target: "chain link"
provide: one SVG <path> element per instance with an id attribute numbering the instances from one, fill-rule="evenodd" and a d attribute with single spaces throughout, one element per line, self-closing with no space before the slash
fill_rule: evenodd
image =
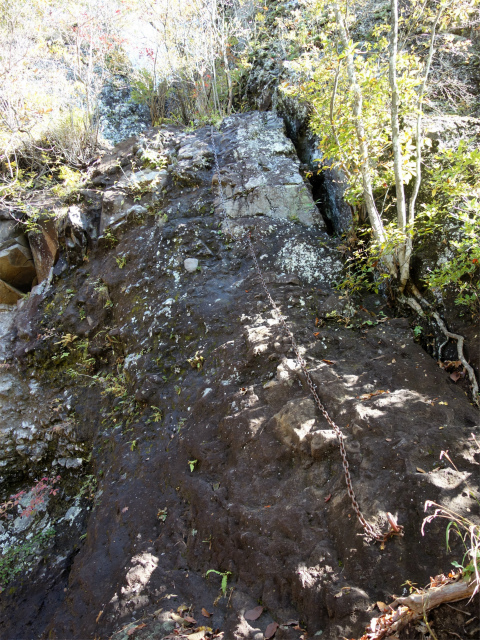
<path id="1" fill-rule="evenodd" d="M 390 537 L 394 535 L 403 535 L 403 528 L 397 524 L 393 516 L 389 512 L 388 517 L 390 528 L 386 533 L 382 533 L 368 522 L 363 515 L 356 499 L 352 483 L 345 446 L 343 433 L 327 412 L 318 395 L 316 386 L 307 368 L 307 364 L 301 354 L 295 338 L 288 326 L 284 317 L 270 293 L 260 268 L 251 238 L 251 234 L 249 231 L 246 236 L 247 244 L 258 276 L 265 294 L 273 310 L 276 317 L 279 321 L 285 334 L 290 339 L 298 364 L 303 372 L 312 395 L 318 408 L 336 435 L 339 446 L 348 495 L 351 501 L 352 507 L 364 531 L 367 538 L 383 543 Z M 212 125 L 211 136 L 215 169 L 217 177 L 221 204 L 221 211 L 223 219 L 227 219 L 225 196 L 221 182 L 219 163 L 214 137 L 214 129 Z"/>

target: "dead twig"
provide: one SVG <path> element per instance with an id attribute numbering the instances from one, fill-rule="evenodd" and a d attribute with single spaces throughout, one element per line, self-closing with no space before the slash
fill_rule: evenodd
<path id="1" fill-rule="evenodd" d="M 411 623 L 421 619 L 425 619 L 428 612 L 442 604 L 461 600 L 472 597 L 479 585 L 475 577 L 469 581 L 459 579 L 454 582 L 449 582 L 437 587 L 433 587 L 408 596 L 395 599 L 389 606 L 389 610 L 380 617 L 372 619 L 368 628 L 360 640 L 381 640 L 393 636 Z"/>

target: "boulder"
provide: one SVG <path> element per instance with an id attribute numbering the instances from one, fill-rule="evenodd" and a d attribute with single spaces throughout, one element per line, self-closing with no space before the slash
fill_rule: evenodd
<path id="1" fill-rule="evenodd" d="M 113 190 L 108 190 L 104 192 L 102 204 L 102 209 L 100 225 L 100 234 L 102 234 L 106 229 L 125 217 L 126 213 L 126 209 L 125 205 L 126 199 L 126 195 L 123 191 Z"/>
<path id="2" fill-rule="evenodd" d="M 58 236 L 65 245 L 65 256 L 69 264 L 80 264 L 84 259 L 89 240 L 97 238 L 97 232 L 98 223 L 96 207 L 85 207 L 82 205 L 72 205 L 64 208 L 61 215 L 57 219 L 57 228 Z"/>
<path id="3" fill-rule="evenodd" d="M 156 170 L 145 169 L 137 172 L 127 172 L 124 176 L 116 185 L 118 188 L 135 189 L 147 188 L 150 185 L 161 186 L 165 186 L 168 176 L 168 172 L 165 170 L 156 171 Z"/>
<path id="4" fill-rule="evenodd" d="M 188 258 L 184 260 L 184 267 L 187 272 L 195 272 L 198 267 L 199 262 L 198 259 L 192 258 Z"/>
<path id="5" fill-rule="evenodd" d="M 28 237 L 35 266 L 38 283 L 40 283 L 48 277 L 51 269 L 58 259 L 59 253 L 59 247 L 57 227 L 53 220 L 43 220 L 38 223 L 38 230 L 28 234 Z"/>
<path id="6" fill-rule="evenodd" d="M 275 432 L 280 441 L 289 448 L 295 448 L 299 445 L 315 430 L 316 422 L 316 408 L 314 402 L 309 398 L 301 398 L 301 399 L 289 401 L 274 417 L 274 426 Z"/>
<path id="7" fill-rule="evenodd" d="M 0 280 L 0 303 L 7 305 L 15 305 L 18 300 L 22 299 L 24 294 L 20 291 L 2 280 Z"/>
<path id="8" fill-rule="evenodd" d="M 219 153 L 220 177 L 226 199 L 225 208 L 227 216 L 234 218 L 249 217 L 263 215 L 273 218 L 291 220 L 308 226 L 316 224 L 324 228 L 324 223 L 312 197 L 310 185 L 303 180 L 299 170 L 300 163 L 296 155 L 294 146 L 285 134 L 283 121 L 273 113 L 253 113 L 243 117 L 233 116 L 225 119 L 222 128 L 223 138 L 217 137 L 216 143 Z M 218 182 L 218 175 L 213 179 Z M 217 199 L 217 207 L 221 204 Z"/>
<path id="9" fill-rule="evenodd" d="M 0 247 L 0 279 L 12 286 L 21 290 L 29 290 L 36 275 L 35 267 L 32 255 L 27 241 L 25 237 L 20 236 L 6 241 Z"/>
<path id="10" fill-rule="evenodd" d="M 132 199 L 122 192 L 113 190 L 105 192 L 103 202 L 100 224 L 100 235 L 109 227 L 115 228 L 121 225 L 128 220 L 138 219 L 144 216 L 147 212 L 147 208 L 140 204 L 132 204 Z"/>
<path id="11" fill-rule="evenodd" d="M 23 231 L 19 228 L 19 224 L 13 220 L 0 220 L 0 244 L 15 237 L 23 235 Z"/>

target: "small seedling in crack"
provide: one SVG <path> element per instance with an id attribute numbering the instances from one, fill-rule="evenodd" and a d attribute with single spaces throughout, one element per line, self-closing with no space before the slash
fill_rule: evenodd
<path id="1" fill-rule="evenodd" d="M 224 597 L 226 596 L 227 588 L 228 576 L 232 574 L 231 573 L 230 571 L 222 572 L 215 570 L 211 569 L 206 572 L 205 577 L 207 577 L 210 573 L 214 573 L 221 576 L 222 578 L 221 584 L 221 588 L 222 596 Z M 215 601 L 217 602 L 220 598 L 220 597 Z"/>
<path id="2" fill-rule="evenodd" d="M 190 469 L 191 472 L 193 472 L 197 463 L 198 463 L 198 460 L 189 460 L 188 462 Z"/>
<path id="3" fill-rule="evenodd" d="M 212 539 L 212 534 L 210 534 L 208 538 L 204 540 L 201 541 L 204 543 L 208 543 L 209 545 L 209 550 L 211 550 L 212 544 L 213 537 Z"/>
<path id="4" fill-rule="evenodd" d="M 201 369 L 203 366 L 204 362 L 204 358 L 197 350 L 194 356 L 194 357 L 187 359 L 188 362 L 192 368 Z"/>
<path id="5" fill-rule="evenodd" d="M 162 509 L 159 509 L 157 513 L 157 517 L 161 522 L 165 522 L 167 515 L 167 507 L 166 507 Z"/>
<path id="6" fill-rule="evenodd" d="M 152 411 L 152 412 L 151 416 L 148 422 L 161 422 L 163 418 L 163 414 L 162 410 L 157 407 L 152 405 L 151 407 Z"/>

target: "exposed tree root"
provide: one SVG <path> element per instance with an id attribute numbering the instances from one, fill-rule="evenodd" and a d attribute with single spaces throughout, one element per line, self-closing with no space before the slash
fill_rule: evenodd
<path id="1" fill-rule="evenodd" d="M 461 362 L 467 372 L 471 384 L 473 401 L 478 406 L 480 406 L 479 388 L 475 373 L 473 369 L 466 359 L 463 352 L 464 340 L 464 336 L 449 331 L 441 317 L 423 297 L 415 285 L 410 285 L 410 288 L 415 298 L 408 296 L 403 299 L 416 313 L 425 318 L 425 313 L 420 302 L 427 308 L 437 323 L 440 329 L 445 336 L 447 340 L 451 338 L 456 341 L 458 358 Z"/>
<path id="2" fill-rule="evenodd" d="M 378 618 L 373 618 L 365 633 L 360 640 L 381 640 L 395 637 L 397 633 L 409 624 L 425 617 L 428 612 L 442 604 L 462 600 L 473 596 L 480 586 L 475 578 L 469 581 L 459 580 L 455 582 L 448 582 L 408 596 L 398 598 L 389 605 L 385 605 L 384 613 Z"/>

